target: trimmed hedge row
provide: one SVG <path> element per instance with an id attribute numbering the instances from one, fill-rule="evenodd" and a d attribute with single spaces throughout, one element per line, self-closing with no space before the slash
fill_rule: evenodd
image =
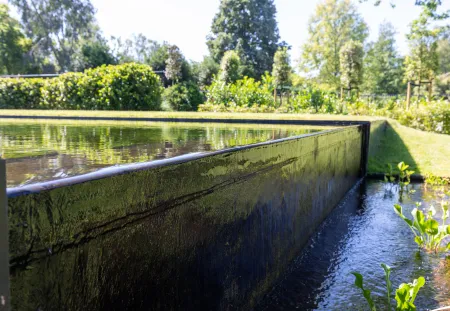
<path id="1" fill-rule="evenodd" d="M 163 89 L 160 79 L 152 70 L 150 66 L 140 64 L 130 63 L 129 64 L 104 66 L 87 70 L 83 73 L 67 73 L 53 79 L 0 79 L 0 109 L 58 109 L 81 110 L 161 110 L 161 97 Z"/>

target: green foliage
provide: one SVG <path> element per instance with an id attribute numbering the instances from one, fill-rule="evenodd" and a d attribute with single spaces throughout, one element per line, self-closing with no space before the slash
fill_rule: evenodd
<path id="1" fill-rule="evenodd" d="M 76 64 L 75 60 L 77 53 L 81 48 L 80 43 L 82 39 L 91 37 L 93 30 L 96 30 L 94 22 L 94 18 L 95 10 L 89 0 L 73 0 L 69 1 L 61 0 L 11 0 L 10 3 L 15 6 L 21 17 L 21 21 L 27 35 L 32 41 L 32 50 L 44 58 L 51 58 L 55 59 L 60 71 L 63 72 L 74 69 Z"/>
<path id="2" fill-rule="evenodd" d="M 446 37 L 438 41 L 437 51 L 436 51 L 438 56 L 439 62 L 439 73 L 443 74 L 448 73 L 450 72 L 450 32 Z"/>
<path id="3" fill-rule="evenodd" d="M 351 40 L 343 45 L 339 53 L 340 57 L 341 85 L 346 89 L 350 90 L 354 88 L 358 89 L 362 82 L 363 72 L 363 61 L 364 53 L 362 43 Z"/>
<path id="4" fill-rule="evenodd" d="M 209 56 L 205 56 L 202 62 L 194 65 L 193 67 L 194 75 L 200 87 L 204 87 L 209 85 L 213 82 L 214 76 L 218 74 L 220 66 L 215 62 L 213 58 Z"/>
<path id="5" fill-rule="evenodd" d="M 418 277 L 420 278 L 414 280 L 413 283 L 402 283 L 398 288 L 395 293 L 395 299 L 397 303 L 395 310 L 398 311 L 415 311 L 416 309 L 414 302 L 420 289 L 424 286 L 426 280 L 422 277 Z M 355 286 L 362 290 L 363 295 L 366 300 L 370 310 L 375 311 L 377 310 L 375 303 L 371 295 L 371 291 L 364 288 L 363 283 L 363 276 L 358 273 L 354 272 L 352 273 L 355 277 Z M 384 271 L 386 284 L 387 294 L 387 310 L 390 311 L 392 310 L 391 300 L 392 284 L 390 280 L 391 268 L 385 264 L 381 264 Z"/>
<path id="6" fill-rule="evenodd" d="M 273 58 L 279 46 L 279 33 L 276 18 L 276 10 L 273 0 L 222 0 L 220 4 L 219 11 L 214 18 L 212 23 L 211 32 L 207 39 L 207 43 L 212 57 L 219 63 L 226 51 L 234 50 L 240 55 L 243 65 L 248 67 L 244 75 L 252 74 L 251 77 L 260 77 L 266 71 L 271 71 Z"/>
<path id="7" fill-rule="evenodd" d="M 425 182 L 427 185 L 436 186 L 442 186 L 449 185 L 450 183 L 450 178 L 448 178 L 440 177 L 430 173 L 429 172 L 426 176 Z"/>
<path id="8" fill-rule="evenodd" d="M 82 58 L 81 70 L 89 69 L 90 68 L 95 68 L 104 65 L 112 65 L 117 64 L 117 61 L 113 54 L 112 54 L 108 45 L 104 40 L 97 40 L 92 42 L 89 42 L 83 45 L 81 50 Z"/>
<path id="9" fill-rule="evenodd" d="M 426 215 L 419 209 L 420 204 L 416 204 L 417 206 L 411 213 L 414 219 L 412 220 L 403 215 L 403 211 L 401 206 L 397 204 L 394 207 L 395 213 L 401 217 L 408 225 L 415 236 L 414 240 L 418 245 L 418 246 L 427 250 L 437 252 L 442 250 L 446 251 L 450 250 L 450 241 L 446 246 L 442 247 L 441 245 L 444 240 L 450 236 L 450 226 L 446 224 L 446 220 L 449 216 L 449 206 L 448 202 L 441 201 L 441 206 L 443 215 L 442 218 L 442 225 L 439 225 L 438 221 L 433 218 L 436 213 L 435 207 L 431 206 Z"/>
<path id="10" fill-rule="evenodd" d="M 399 171 L 399 184 L 401 188 L 403 188 L 409 185 L 411 180 L 410 179 L 411 175 L 414 174 L 414 171 L 412 171 L 408 170 L 409 166 L 403 162 L 400 162 L 397 167 Z"/>
<path id="11" fill-rule="evenodd" d="M 21 29 L 18 21 L 9 15 L 9 9 L 8 5 L 0 3 L 0 74 L 16 74 L 26 72 L 24 55 L 31 47 L 31 41 L 25 37 Z"/>
<path id="12" fill-rule="evenodd" d="M 204 102 L 204 97 L 199 88 L 198 85 L 192 82 L 183 82 L 185 83 L 176 84 L 170 87 L 166 88 L 163 94 L 163 102 L 166 107 L 170 107 L 173 111 L 197 111 L 199 105 Z"/>
<path id="13" fill-rule="evenodd" d="M 207 95 L 206 93 L 207 100 L 206 105 L 201 105 L 201 111 L 208 111 L 211 109 L 211 105 L 222 106 L 226 108 L 241 107 L 248 108 L 256 106 L 259 107 L 274 107 L 275 103 L 271 92 L 270 85 L 262 82 L 256 81 L 252 78 L 245 77 L 241 80 L 238 80 L 234 83 L 227 84 L 221 80 L 215 80 L 207 89 Z"/>
<path id="14" fill-rule="evenodd" d="M 0 108 L 43 109 L 72 109 L 95 110 L 160 110 L 162 88 L 159 78 L 148 65 L 130 64 L 104 66 L 87 70 L 83 73 L 67 73 L 53 79 L 34 79 L 30 80 L 22 79 L 0 79 Z"/>
<path id="15" fill-rule="evenodd" d="M 414 283 L 402 283 L 396 291 L 395 299 L 397 303 L 396 311 L 416 311 L 416 306 L 415 308 L 414 302 L 419 291 L 425 284 L 425 280 L 424 277 L 420 277 L 412 282 Z"/>
<path id="16" fill-rule="evenodd" d="M 167 57 L 166 62 L 165 74 L 166 78 L 175 82 L 179 81 L 182 75 L 182 65 L 183 67 L 184 58 L 180 50 L 177 46 L 173 45 L 169 46 L 167 51 L 168 55 L 168 59 Z"/>
<path id="17" fill-rule="evenodd" d="M 3 109 L 37 109 L 41 108 L 41 103 L 42 101 L 41 90 L 46 81 L 42 79 L 0 79 L 0 108 Z"/>
<path id="18" fill-rule="evenodd" d="M 274 81 L 275 85 L 285 86 L 290 84 L 290 76 L 292 72 L 292 69 L 290 65 L 290 59 L 289 54 L 287 48 L 281 48 L 275 53 L 272 74 Z"/>
<path id="19" fill-rule="evenodd" d="M 309 37 L 306 44 L 302 46 L 301 69 L 305 71 L 319 71 L 318 79 L 321 83 L 325 83 L 336 90 L 340 88 L 340 61 L 339 52 L 346 42 L 351 40 L 363 43 L 368 35 L 368 27 L 357 10 L 357 6 L 349 0 L 326 0 L 317 5 L 316 11 L 309 21 L 308 29 Z"/>
<path id="20" fill-rule="evenodd" d="M 404 92 L 405 88 L 405 84 L 403 82 L 403 59 L 398 55 L 395 44 L 395 30 L 390 23 L 381 24 L 377 41 L 369 44 L 365 59 L 364 60 L 364 91 L 373 94 L 398 94 Z"/>
<path id="21" fill-rule="evenodd" d="M 222 81 L 226 83 L 233 83 L 238 80 L 241 76 L 240 71 L 240 67 L 241 63 L 239 55 L 234 51 L 226 51 L 221 61 L 220 67 L 219 78 Z"/>
<path id="22" fill-rule="evenodd" d="M 407 37 L 408 37 L 410 49 L 410 54 L 405 59 L 405 80 L 418 82 L 423 81 L 429 81 L 433 80 L 439 67 L 439 63 L 437 51 L 438 45 L 438 37 L 441 30 L 437 28 L 430 30 L 430 23 L 426 14 L 422 12 L 419 18 L 412 22 L 410 32 Z"/>
<path id="23" fill-rule="evenodd" d="M 371 296 L 371 291 L 367 289 L 364 288 L 363 283 L 363 276 L 360 274 L 355 272 L 351 273 L 355 276 L 355 286 L 362 290 L 364 298 L 365 298 L 368 304 L 371 311 L 376 311 L 375 303 L 374 302 Z"/>

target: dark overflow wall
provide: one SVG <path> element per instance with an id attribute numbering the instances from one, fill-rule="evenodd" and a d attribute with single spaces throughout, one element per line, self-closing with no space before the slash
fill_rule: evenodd
<path id="1" fill-rule="evenodd" d="M 8 190 L 12 310 L 243 310 L 251 308 L 273 283 L 299 251 L 312 233 L 344 195 L 366 171 L 369 124 L 342 128 L 325 132 L 217 152 L 206 155 L 196 155 L 127 166 L 121 169 L 111 169 L 112 173 L 94 174 Z"/>

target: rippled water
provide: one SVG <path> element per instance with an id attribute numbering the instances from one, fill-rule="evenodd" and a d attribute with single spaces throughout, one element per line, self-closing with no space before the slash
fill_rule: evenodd
<path id="1" fill-rule="evenodd" d="M 177 123 L 149 122 L 112 122 L 76 121 L 8 121 L 0 121 L 0 155 L 7 159 L 7 182 L 9 187 L 36 182 L 61 178 L 93 171 L 108 166 L 127 163 L 141 162 L 173 157 L 178 155 L 196 152 L 212 151 L 240 145 L 244 145 L 314 132 L 322 129 L 318 128 L 296 126 L 245 124 Z"/>
<path id="2" fill-rule="evenodd" d="M 442 256 L 420 252 L 413 240 L 414 236 L 405 223 L 393 212 L 393 204 L 400 202 L 398 193 L 389 191 L 382 182 L 369 181 L 353 189 L 335 210 L 330 215 L 310 241 L 308 245 L 281 279 L 280 283 L 263 299 L 257 310 L 367 310 L 366 304 L 359 290 L 353 285 L 354 278 L 351 272 L 356 271 L 364 276 L 365 287 L 371 290 L 378 305 L 385 306 L 384 296 L 385 290 L 384 274 L 380 264 L 385 263 L 392 267 L 391 278 L 394 288 L 405 282 L 409 282 L 420 276 L 426 277 L 426 285 L 421 290 L 416 301 L 417 310 L 426 310 L 450 305 L 450 260 Z M 426 209 L 434 204 L 439 212 L 440 191 L 435 191 L 420 184 L 410 185 L 416 192 L 403 198 L 404 213 L 409 216 L 417 201 L 423 201 L 422 207 Z M 386 310 L 380 307 L 376 310 Z"/>

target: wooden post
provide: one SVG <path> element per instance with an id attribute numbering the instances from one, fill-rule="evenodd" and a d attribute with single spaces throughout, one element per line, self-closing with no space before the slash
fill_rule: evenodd
<path id="1" fill-rule="evenodd" d="M 0 311 L 10 311 L 10 298 L 9 275 L 9 242 L 8 219 L 8 212 L 6 192 L 6 161 L 0 158 Z"/>
<path id="2" fill-rule="evenodd" d="M 342 102 L 343 99 L 343 94 L 344 90 L 342 86 L 341 88 L 341 93 L 340 98 Z"/>
<path id="3" fill-rule="evenodd" d="M 406 102 L 407 106 L 407 110 L 409 110 L 410 106 L 411 92 L 411 83 L 412 82 L 408 81 L 407 88 L 407 97 Z"/>
<path id="4" fill-rule="evenodd" d="M 277 96 L 277 86 L 275 86 L 274 89 L 274 98 L 275 104 L 276 106 Z"/>
<path id="5" fill-rule="evenodd" d="M 433 80 L 430 80 L 429 83 L 429 95 L 428 102 L 431 102 L 432 100 L 432 92 Z"/>
<path id="6" fill-rule="evenodd" d="M 282 101 L 283 93 L 283 89 L 281 86 L 280 93 L 280 103 L 279 107 L 283 106 L 282 105 L 282 103 L 283 99 Z"/>

